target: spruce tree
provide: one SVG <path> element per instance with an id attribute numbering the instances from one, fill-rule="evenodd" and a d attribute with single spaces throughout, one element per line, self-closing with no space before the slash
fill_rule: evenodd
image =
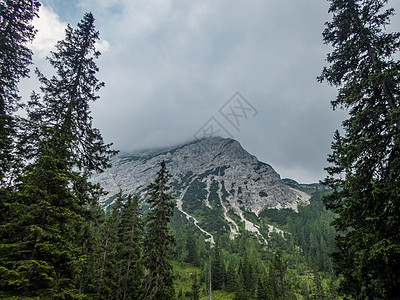
<path id="1" fill-rule="evenodd" d="M 28 167 L 18 187 L 19 194 L 14 195 L 13 202 L 9 204 L 10 221 L 1 226 L 2 250 L 0 254 L 0 298 L 4 299 L 15 297 L 65 298 L 74 299 L 78 297 L 75 279 L 81 269 L 84 258 L 80 250 L 73 241 L 80 229 L 83 219 L 81 215 L 80 200 L 69 188 L 70 182 L 79 174 L 70 171 L 71 166 L 66 165 L 64 158 L 59 157 L 53 146 L 46 143 L 40 148 L 41 154 L 39 159 L 33 164 Z"/>
<path id="2" fill-rule="evenodd" d="M 123 196 L 121 190 L 117 195 L 114 203 L 105 210 L 98 205 L 93 205 L 89 211 L 84 216 L 85 221 L 77 238 L 81 249 L 86 258 L 86 260 L 78 280 L 80 294 L 84 295 L 90 299 L 96 299 L 100 297 L 103 299 L 114 299 L 117 293 L 118 281 L 117 277 L 118 269 L 117 263 L 118 261 L 118 251 L 120 247 L 118 235 L 118 230 L 121 220 Z"/>
<path id="3" fill-rule="evenodd" d="M 258 300 L 262 300 L 272 298 L 271 296 L 270 298 L 269 290 L 267 286 L 264 281 L 264 279 L 260 276 L 258 279 L 257 288 L 256 299 Z"/>
<path id="4" fill-rule="evenodd" d="M 3 244 L 0 251 L 0 298 L 3 298 L 1 290 L 5 289 L 11 282 L 9 276 L 11 257 L 7 257 L 7 253 L 10 253 L 8 246 L 13 243 L 8 238 L 14 234 L 8 230 L 12 223 L 13 205 L 15 201 L 16 194 L 13 192 L 15 177 L 21 165 L 21 155 L 16 147 L 18 143 L 18 118 L 15 114 L 16 110 L 21 107 L 18 85 L 21 78 L 29 77 L 29 68 L 32 58 L 32 52 L 26 45 L 34 39 L 35 31 L 31 23 L 32 19 L 36 16 L 40 5 L 38 1 L 30 0 L 22 1 L 1 1 L 0 4 L 0 241 Z"/>
<path id="5" fill-rule="evenodd" d="M 237 267 L 237 262 L 233 259 L 232 258 L 229 262 L 227 269 L 226 287 L 226 291 L 231 292 L 232 292 L 236 291 L 238 284 L 239 278 L 238 280 Z"/>
<path id="6" fill-rule="evenodd" d="M 100 228 L 99 236 L 101 242 L 101 246 L 99 250 L 97 268 L 95 269 L 96 273 L 95 294 L 97 299 L 116 299 L 117 279 L 117 260 L 118 252 L 120 247 L 118 237 L 118 229 L 121 221 L 122 195 L 121 191 L 120 193 L 111 209 L 111 213 L 108 214 Z"/>
<path id="7" fill-rule="evenodd" d="M 217 238 L 214 246 L 212 250 L 211 263 L 211 272 L 212 290 L 225 290 L 226 276 L 225 263 L 222 254 L 221 242 L 219 238 Z"/>
<path id="8" fill-rule="evenodd" d="M 239 276 L 238 284 L 237 289 L 235 293 L 234 300 L 246 300 L 251 299 L 251 297 L 250 293 L 247 292 L 244 287 L 243 277 L 241 276 Z"/>
<path id="9" fill-rule="evenodd" d="M 200 287 L 199 285 L 197 273 L 195 272 L 192 276 L 192 281 L 193 279 L 191 290 L 191 299 L 194 300 L 199 300 L 200 298 Z"/>
<path id="10" fill-rule="evenodd" d="M 13 179 L 10 173 L 17 165 L 18 158 L 15 151 L 17 128 L 17 120 L 14 114 L 16 110 L 20 107 L 20 97 L 18 91 L 18 84 L 21 78 L 28 77 L 29 71 L 28 67 L 31 63 L 32 57 L 32 51 L 27 47 L 27 43 L 31 42 L 34 38 L 36 32 L 31 24 L 32 19 L 37 16 L 40 3 L 34 0 L 23 0 L 19 1 L 9 0 L 0 2 L 0 187 L 8 186 Z"/>
<path id="11" fill-rule="evenodd" d="M 284 300 L 288 298 L 289 292 L 289 288 L 288 283 L 286 278 L 287 272 L 287 261 L 282 258 L 281 254 L 278 250 L 273 259 L 270 263 L 268 275 L 269 279 L 269 283 L 273 297 L 276 299 L 280 299 Z"/>
<path id="12" fill-rule="evenodd" d="M 315 265 L 313 272 L 313 280 L 312 295 L 312 299 L 315 300 L 321 300 L 325 299 L 325 295 L 320 274 L 319 274 L 317 269 Z"/>
<path id="13" fill-rule="evenodd" d="M 76 239 L 77 244 L 86 258 L 86 260 L 78 279 L 79 291 L 81 295 L 85 294 L 89 297 L 96 295 L 96 291 L 97 286 L 99 263 L 101 255 L 101 250 L 104 244 L 100 237 L 102 225 L 104 223 L 106 215 L 102 207 L 98 204 L 100 203 L 92 201 L 83 214 L 84 221 L 81 227 L 81 229 Z"/>
<path id="14" fill-rule="evenodd" d="M 199 266 L 200 265 L 199 250 L 198 252 L 197 238 L 195 234 L 194 230 L 191 229 L 187 231 L 186 236 L 187 234 L 186 244 L 187 256 L 185 261 L 195 266 Z"/>
<path id="15" fill-rule="evenodd" d="M 126 202 L 123 206 L 119 231 L 119 236 L 118 263 L 119 267 L 118 274 L 118 281 L 117 298 L 122 300 L 131 299 L 139 299 L 139 297 L 143 292 L 143 278 L 144 274 L 143 259 L 143 253 L 142 249 L 143 245 L 143 223 L 141 216 L 139 204 L 139 200 L 137 196 L 128 195 Z"/>
<path id="16" fill-rule="evenodd" d="M 251 258 L 250 253 L 246 252 L 243 259 L 243 266 L 242 271 L 244 282 L 244 287 L 246 291 L 253 295 L 256 292 L 258 274 L 257 271 L 257 262 L 261 262 L 255 258 L 257 257 L 252 257 Z M 255 249 L 253 248 L 251 252 L 254 253 Z"/>
<path id="17" fill-rule="evenodd" d="M 6 297 L 75 298 L 79 298 L 78 281 L 85 260 L 79 239 L 84 219 L 88 214 L 89 207 L 96 201 L 99 194 L 98 188 L 87 180 L 91 171 L 100 171 L 108 165 L 109 156 L 114 153 L 103 141 L 98 130 L 92 128 L 91 119 L 88 102 L 98 98 L 95 93 L 102 86 L 95 77 L 97 70 L 94 60 L 99 54 L 93 46 L 98 37 L 98 33 L 94 28 L 94 17 L 90 14 L 86 14 L 77 29 L 67 28 L 65 40 L 59 42 L 49 61 L 56 69 L 57 75 L 48 80 L 38 72 L 42 84 L 43 100 L 36 94 L 32 98 L 28 121 L 32 131 L 27 136 L 33 147 L 30 157 L 32 163 L 28 165 L 18 180 L 17 191 L 7 205 L 9 218 L 5 224 L 0 227 L 0 236 L 4 242 L 4 251 L 0 251 L 0 295 Z"/>
<path id="18" fill-rule="evenodd" d="M 92 126 L 89 103 L 98 99 L 97 92 L 105 85 L 95 77 L 98 70 L 95 60 L 100 56 L 100 52 L 96 50 L 95 43 L 99 38 L 99 34 L 94 25 L 94 16 L 90 13 L 86 13 L 76 29 L 68 25 L 65 38 L 57 43 L 56 52 L 52 52 L 48 59 L 50 64 L 55 68 L 56 74 L 49 79 L 38 70 L 36 70 L 41 86 L 42 98 L 37 94 L 33 95 L 29 109 L 30 123 L 33 129 L 31 134 L 33 140 L 53 139 L 58 141 L 60 154 L 64 154 L 60 151 L 67 151 L 71 153 L 75 165 L 85 176 L 94 171 L 99 172 L 110 166 L 109 158 L 117 152 L 110 149 L 111 144 L 104 144 L 100 131 Z"/>
<path id="19" fill-rule="evenodd" d="M 175 292 L 173 282 L 173 278 L 171 261 L 173 253 L 174 238 L 169 227 L 170 220 L 173 215 L 174 209 L 173 197 L 168 194 L 169 189 L 168 182 L 171 176 L 166 168 L 165 162 L 161 161 L 161 168 L 158 172 L 155 181 L 148 186 L 149 193 L 150 197 L 148 201 L 150 205 L 150 211 L 146 219 L 147 232 L 146 233 L 144 247 L 144 260 L 147 273 L 144 293 L 141 299 L 164 299 L 166 300 L 175 298 Z"/>
<path id="20" fill-rule="evenodd" d="M 324 200 L 327 207 L 338 214 L 334 224 L 339 233 L 336 242 L 338 250 L 333 257 L 337 266 L 337 270 L 343 277 L 341 288 L 345 293 L 359 299 L 393 299 L 398 297 L 398 288 L 400 284 L 400 237 L 398 229 L 400 225 L 400 104 L 400 64 L 397 60 L 400 48 L 400 36 L 398 32 L 390 33 L 386 29 L 395 10 L 384 8 L 388 1 L 380 0 L 363 1 L 359 0 L 330 0 L 330 12 L 334 17 L 327 23 L 323 36 L 325 43 L 333 45 L 333 51 L 326 57 L 331 66 L 325 67 L 319 80 L 325 80 L 339 89 L 337 98 L 331 102 L 334 109 L 343 107 L 349 111 L 349 118 L 343 122 L 344 134 L 336 132 L 332 146 L 333 153 L 327 159 L 331 165 L 327 168 L 328 176 L 323 182 L 335 191 Z"/>

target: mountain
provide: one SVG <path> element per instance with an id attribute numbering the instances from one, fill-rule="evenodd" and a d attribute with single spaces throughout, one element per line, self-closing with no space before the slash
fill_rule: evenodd
<path id="1" fill-rule="evenodd" d="M 313 190 L 313 191 L 317 189 L 325 191 L 329 190 L 329 187 L 326 186 L 319 183 L 313 183 L 307 184 L 299 183 L 293 179 L 285 178 L 281 180 L 287 185 L 296 189 L 305 190 L 303 189 L 309 190 Z"/>
<path id="2" fill-rule="evenodd" d="M 121 190 L 126 194 L 136 194 L 142 199 L 146 198 L 146 187 L 154 179 L 159 167 L 160 162 L 164 160 L 168 169 L 173 176 L 171 180 L 172 193 L 176 200 L 177 208 L 185 217 L 196 225 L 213 243 L 213 233 L 218 232 L 229 232 L 231 240 L 243 230 L 249 231 L 256 235 L 262 243 L 267 243 L 269 235 L 273 232 L 283 235 L 283 231 L 270 224 L 263 224 L 259 216 L 263 210 L 272 209 L 287 209 L 297 212 L 299 205 L 308 205 L 310 197 L 308 193 L 300 190 L 301 186 L 281 179 L 279 174 L 269 165 L 260 161 L 242 148 L 238 141 L 229 138 L 214 137 L 206 139 L 193 141 L 174 147 L 137 152 L 130 154 L 121 154 L 113 159 L 111 168 L 93 178 L 93 182 L 98 182 L 109 194 L 101 200 L 104 207 L 112 204 L 116 194 Z"/>

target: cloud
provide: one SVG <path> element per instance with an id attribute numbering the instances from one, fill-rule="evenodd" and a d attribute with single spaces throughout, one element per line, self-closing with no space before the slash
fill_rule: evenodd
<path id="1" fill-rule="evenodd" d="M 223 0 L 215 1 L 120 1 L 108 2 L 110 6 L 118 5 L 119 9 L 113 12 L 109 11 L 89 0 L 85 0 L 86 8 L 93 8 L 101 34 L 110 42 L 112 50 L 102 56 L 99 62 L 102 80 L 106 82 L 106 88 L 102 91 L 101 100 L 93 106 L 96 126 L 100 128 L 107 140 L 113 140 L 117 147 L 123 150 L 172 144 L 192 138 L 199 128 L 212 116 L 220 117 L 218 110 L 236 91 L 240 91 L 260 112 L 255 119 L 242 124 L 239 132 L 223 119 L 218 119 L 244 147 L 260 158 L 276 167 L 283 177 L 290 176 L 301 181 L 314 181 L 321 177 L 333 130 L 340 125 L 340 118 L 334 116 L 315 118 L 330 113 L 329 101 L 334 97 L 331 89 L 317 83 L 315 78 L 320 74 L 327 49 L 322 43 L 321 34 L 327 16 L 327 3 L 317 3 L 313 0 L 301 1 L 260 1 L 248 2 Z"/>
<path id="2" fill-rule="evenodd" d="M 39 59 L 43 59 L 50 54 L 50 51 L 54 51 L 56 43 L 61 40 L 65 37 L 65 30 L 67 27 L 67 23 L 60 20 L 60 16 L 50 8 L 44 5 L 41 5 L 39 11 L 39 18 L 35 18 L 32 23 L 37 31 L 36 37 L 32 43 L 31 47 L 34 53 Z M 106 40 L 102 39 L 96 43 L 96 47 L 100 52 L 104 52 L 108 51 L 110 47 L 110 43 Z"/>
<path id="3" fill-rule="evenodd" d="M 60 20 L 59 15 L 46 6 L 41 5 L 39 12 L 39 18 L 35 18 L 33 21 L 34 28 L 38 31 L 35 39 L 32 43 L 32 49 L 37 57 L 44 58 L 49 55 L 50 51 L 54 50 L 57 42 L 58 41 L 64 38 L 66 26 L 68 25 Z"/>
<path id="4" fill-rule="evenodd" d="M 106 40 L 102 39 L 104 40 L 97 41 L 95 44 L 96 49 L 102 53 L 104 53 L 108 51 L 109 51 L 110 47 L 110 43 Z"/>
<path id="5" fill-rule="evenodd" d="M 74 24 L 70 18 L 72 13 L 78 21 L 87 10 L 93 12 L 102 41 L 96 45 L 103 54 L 97 63 L 100 68 L 99 79 L 107 84 L 100 92 L 101 99 L 92 105 L 94 123 L 101 131 L 107 142 L 113 141 L 118 149 L 128 151 L 133 149 L 175 144 L 191 138 L 211 116 L 215 116 L 245 148 L 262 160 L 272 165 L 284 177 L 292 177 L 301 182 L 317 181 L 323 177 L 333 133 L 345 117 L 345 113 L 331 111 L 330 103 L 335 97 L 336 91 L 327 85 L 318 83 L 316 79 L 325 64 L 326 55 L 331 49 L 322 42 L 324 23 L 330 19 L 327 1 L 303 0 L 260 1 L 218 0 L 94 0 L 54 1 L 46 0 L 48 15 L 57 13 L 63 17 L 54 16 L 40 26 L 39 33 L 68 22 Z M 259 111 L 257 116 L 242 123 L 239 131 L 232 127 L 217 111 L 238 90 Z M 42 47 L 49 49 L 49 43 L 44 42 Z M 70 12 L 64 11 L 69 4 Z"/>

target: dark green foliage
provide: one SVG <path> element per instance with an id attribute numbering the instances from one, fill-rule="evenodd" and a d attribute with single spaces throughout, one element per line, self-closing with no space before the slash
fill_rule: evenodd
<path id="1" fill-rule="evenodd" d="M 331 274 L 332 264 L 329 254 L 334 250 L 334 240 L 335 230 L 328 224 L 334 219 L 334 213 L 324 210 L 324 205 L 321 199 L 322 193 L 317 188 L 310 201 L 310 205 L 299 207 L 299 213 L 292 212 L 288 215 L 287 210 L 274 211 L 274 215 L 283 223 L 278 227 L 288 232 L 283 239 L 280 234 L 272 233 L 267 245 L 261 244 L 259 239 L 247 231 L 242 231 L 234 240 L 230 239 L 229 234 L 213 235 L 221 249 L 222 261 L 226 268 L 225 286 L 213 291 L 213 299 L 215 295 L 235 294 L 237 298 L 251 299 L 268 295 L 267 299 L 283 299 L 278 292 L 278 282 L 276 272 L 269 272 L 268 264 L 275 259 L 274 250 L 282 251 L 281 259 L 287 266 L 284 278 L 285 299 L 294 299 L 301 296 L 305 299 L 311 299 L 313 291 L 313 266 L 316 265 L 321 279 L 321 284 L 324 288 L 323 293 L 327 299 L 336 292 L 337 279 Z M 176 247 L 176 256 L 182 267 L 188 266 L 185 262 L 188 255 L 187 243 L 188 232 L 192 232 L 194 224 L 178 211 L 172 220 L 177 242 L 183 244 Z M 213 280 L 219 280 L 222 276 L 213 276 L 209 266 L 213 264 L 213 247 L 207 252 L 209 244 L 204 242 L 205 236 L 200 234 L 197 241 L 201 249 L 200 254 L 201 283 L 204 291 L 209 291 L 209 278 Z M 182 279 L 182 273 L 177 273 L 176 281 L 183 296 L 190 293 L 189 279 Z M 264 223 L 270 223 L 265 215 L 259 222 L 255 214 L 247 212 L 245 216 L 260 225 L 260 229 L 267 238 L 268 232 L 263 232 Z M 328 290 L 329 278 L 332 278 L 332 290 Z M 240 225 L 240 218 L 234 219 Z"/>
<path id="2" fill-rule="evenodd" d="M 310 267 L 316 265 L 318 270 L 330 273 L 333 273 L 333 262 L 329 254 L 335 250 L 334 240 L 336 233 L 334 229 L 330 224 L 334 220 L 334 215 L 332 212 L 324 210 L 324 205 L 321 199 L 323 195 L 320 190 L 316 190 L 310 200 L 310 205 L 299 208 L 299 213 L 294 218 L 290 217 L 287 218 L 287 223 L 289 226 L 289 231 L 293 234 L 286 238 L 293 238 L 293 242 L 302 248 L 304 257 L 305 257 Z"/>
<path id="3" fill-rule="evenodd" d="M 185 211 L 187 211 L 191 213 L 193 212 L 200 207 L 207 194 L 206 188 L 206 184 L 203 182 L 196 180 L 195 181 L 191 183 L 186 192 L 183 199 L 183 207 Z"/>
<path id="4" fill-rule="evenodd" d="M 209 198 L 210 204 L 213 208 L 212 209 L 207 206 L 204 201 L 207 196 L 206 183 L 196 180 L 191 183 L 184 196 L 182 200 L 183 203 L 182 208 L 187 212 L 197 217 L 201 227 L 210 232 L 216 232 L 220 233 L 228 231 L 228 227 L 226 224 L 222 214 L 222 206 L 221 206 L 217 191 L 218 191 L 218 184 L 215 180 L 211 185 L 210 196 Z"/>
<path id="5" fill-rule="evenodd" d="M 148 186 L 150 197 L 147 202 L 151 205 L 150 211 L 146 219 L 147 232 L 145 237 L 144 250 L 145 259 L 144 260 L 147 273 L 145 280 L 145 290 L 142 299 L 175 299 L 175 292 L 173 284 L 173 280 L 172 267 L 171 263 L 174 238 L 170 232 L 169 223 L 174 211 L 174 203 L 171 196 L 168 194 L 169 186 L 166 184 L 171 176 L 167 170 L 163 160 L 160 171 L 157 174 L 155 181 Z"/>
<path id="6" fill-rule="evenodd" d="M 195 266 L 200 266 L 200 261 L 198 245 L 197 236 L 196 236 L 194 231 L 192 230 L 188 230 L 187 233 L 186 250 L 187 248 L 187 256 L 185 261 Z"/>
<path id="7" fill-rule="evenodd" d="M 289 298 L 290 292 L 290 287 L 287 278 L 287 274 L 288 268 L 287 261 L 283 259 L 279 250 L 275 255 L 274 259 L 270 262 L 268 272 L 268 284 L 270 287 L 271 294 L 274 299 L 280 299 L 284 300 Z"/>
<path id="8" fill-rule="evenodd" d="M 268 194 L 266 192 L 262 191 L 260 191 L 259 194 L 260 197 L 268 197 Z"/>
<path id="9" fill-rule="evenodd" d="M 398 287 L 400 283 L 400 236 L 397 231 L 400 226 L 400 111 L 399 107 L 400 87 L 400 63 L 397 59 L 400 47 L 400 33 L 387 33 L 386 26 L 394 13 L 392 9 L 385 9 L 386 1 L 381 0 L 361 1 L 331 0 L 330 11 L 333 15 L 323 34 L 325 43 L 331 44 L 334 48 L 327 58 L 330 65 L 324 69 L 320 78 L 339 88 L 338 96 L 332 103 L 333 108 L 347 108 L 350 117 L 343 122 L 344 134 L 336 132 L 332 146 L 333 153 L 327 158 L 331 166 L 327 168 L 328 175 L 323 183 L 334 189 L 333 193 L 325 199 L 326 207 L 339 214 L 333 225 L 341 232 L 336 241 L 338 250 L 334 255 L 338 273 L 343 274 L 342 291 L 358 299 L 394 299 L 398 297 Z"/>
<path id="10" fill-rule="evenodd" d="M 18 91 L 18 84 L 21 78 L 28 77 L 29 71 L 28 66 L 31 64 L 32 52 L 26 45 L 34 39 L 35 31 L 31 23 L 32 19 L 36 16 L 40 5 L 39 1 L 29 0 L 24 1 L 1 1 L 0 4 L 0 240 L 6 244 L 14 244 L 11 240 L 13 233 L 7 230 L 14 225 L 13 214 L 21 210 L 17 207 L 16 200 L 19 196 L 12 191 L 15 178 L 22 167 L 21 160 L 24 154 L 20 153 L 18 125 L 18 118 L 14 113 L 21 106 Z M 11 269 L 10 264 L 13 258 L 7 257 L 10 250 L 6 248 L 0 248 L 0 291 L 10 283 L 8 277 L 4 275 L 3 271 L 7 273 Z"/>
<path id="11" fill-rule="evenodd" d="M 139 201 L 137 196 L 133 197 L 129 195 L 122 209 L 122 213 L 119 232 L 118 267 L 117 298 L 122 300 L 129 299 L 138 299 L 143 292 L 142 282 L 144 274 L 142 253 L 143 225 L 142 223 L 139 205 Z"/>
<path id="12" fill-rule="evenodd" d="M 259 258 L 254 255 L 255 251 L 257 251 L 253 248 L 250 248 L 251 252 L 249 250 L 249 253 L 246 251 L 240 266 L 241 275 L 243 279 L 243 284 L 244 290 L 251 294 L 251 295 L 255 294 L 257 285 L 258 273 L 258 269 L 257 265 L 260 261 Z"/>
<path id="13" fill-rule="evenodd" d="M 244 289 L 240 289 L 239 291 L 235 293 L 235 295 L 234 300 L 247 300 L 252 299 L 251 295 L 247 292 L 244 291 Z"/>
<path id="14" fill-rule="evenodd" d="M 234 299 L 237 300 L 247 300 L 252 298 L 250 293 L 246 291 L 244 287 L 245 283 L 241 274 L 240 269 L 239 271 L 239 276 L 238 285 L 237 285 Z"/>
<path id="15" fill-rule="evenodd" d="M 50 63 L 56 70 L 56 75 L 48 79 L 39 70 L 35 70 L 42 85 L 43 100 L 39 103 L 39 95 L 34 95 L 30 104 L 30 121 L 35 129 L 32 133 L 33 138 L 50 139 L 54 138 L 53 134 L 59 137 L 60 151 L 68 151 L 72 153 L 76 167 L 85 172 L 100 171 L 109 166 L 109 158 L 117 152 L 109 149 L 111 145 L 105 145 L 98 129 L 92 127 L 92 119 L 90 115 L 89 102 L 100 98 L 96 94 L 104 84 L 98 80 L 95 76 L 98 71 L 95 61 L 101 54 L 95 48 L 95 43 L 99 38 L 99 34 L 94 25 L 94 18 L 91 13 L 87 13 L 79 24 L 77 29 L 67 26 L 65 39 L 58 42 L 56 46 L 57 52 L 52 52 L 48 59 Z M 50 133 L 48 128 L 54 129 Z"/>
<path id="16" fill-rule="evenodd" d="M 102 84 L 98 84 L 95 76 L 97 69 L 93 59 L 99 55 L 93 46 L 99 35 L 94 29 L 94 17 L 90 14 L 86 14 L 76 30 L 68 27 L 66 31 L 66 39 L 57 43 L 57 52 L 53 53 L 49 61 L 56 70 L 58 75 L 49 80 L 39 73 L 39 78 L 42 84 L 43 102 L 37 94 L 33 95 L 26 124 L 31 131 L 25 137 L 24 145 L 31 162 L 16 182 L 15 191 L 7 194 L 9 201 L 1 205 L 7 209 L 8 218 L 0 227 L 2 246 L 6 251 L 0 251 L 0 270 L 1 274 L 0 295 L 6 297 L 39 297 L 45 299 L 73 299 L 83 297 L 84 283 L 88 282 L 99 289 L 100 283 L 88 280 L 80 272 L 91 269 L 85 263 L 93 260 L 88 258 L 89 250 L 95 249 L 93 242 L 84 242 L 84 238 L 93 238 L 93 226 L 83 221 L 91 222 L 94 208 L 101 192 L 99 188 L 88 181 L 88 176 L 91 171 L 99 171 L 108 165 L 108 157 L 113 154 L 108 145 L 103 144 L 99 131 L 92 128 L 91 119 L 88 101 L 97 99 L 96 92 Z M 112 236 L 113 221 L 107 220 L 106 224 L 108 229 L 104 230 L 104 236 Z M 101 270 L 105 273 L 107 268 L 103 258 Z M 113 240 L 109 242 L 111 249 L 116 246 Z M 104 287 L 112 285 L 107 282 Z"/>
<path id="17" fill-rule="evenodd" d="M 291 209 L 280 209 L 282 210 L 274 209 L 265 209 L 260 212 L 259 217 L 262 218 L 267 217 L 270 222 L 274 222 L 278 225 L 285 225 L 287 222 L 287 218 L 289 217 L 294 218 L 297 216 L 296 212 Z"/>
<path id="18" fill-rule="evenodd" d="M 110 213 L 106 216 L 104 222 L 100 225 L 99 232 L 99 242 L 101 243 L 98 252 L 96 266 L 94 270 L 94 289 L 93 293 L 97 298 L 108 299 L 114 299 L 116 295 L 115 291 L 117 286 L 117 280 L 115 275 L 117 272 L 118 254 L 120 246 L 118 235 L 118 228 L 121 220 L 122 193 L 120 193 L 115 204 L 112 208 Z"/>
<path id="19" fill-rule="evenodd" d="M 321 300 L 325 299 L 325 295 L 324 290 L 322 286 L 321 277 L 317 270 L 315 269 L 314 268 L 313 279 L 312 298 L 313 299 L 317 300 Z"/>
<path id="20" fill-rule="evenodd" d="M 210 232 L 223 233 L 228 232 L 229 228 L 225 221 L 222 208 L 215 208 L 211 209 L 208 207 L 203 203 L 202 206 L 202 219 L 203 220 L 199 221 L 201 227 L 205 229 L 206 231 Z"/>
<path id="21" fill-rule="evenodd" d="M 226 275 L 225 264 L 222 253 L 221 243 L 219 239 L 217 239 L 215 244 L 212 250 L 211 263 L 211 278 L 212 290 L 221 290 L 225 289 Z"/>
<path id="22" fill-rule="evenodd" d="M 136 299 L 143 294 L 142 288 L 144 272 L 142 252 L 143 226 L 139 207 L 138 198 L 128 195 L 125 203 L 121 192 L 116 195 L 114 204 L 98 219 L 91 236 L 88 237 L 92 239 L 90 251 L 86 253 L 88 258 L 83 273 L 83 278 L 80 283 L 82 292 L 90 299 Z"/>
<path id="23" fill-rule="evenodd" d="M 191 292 L 191 299 L 194 300 L 199 300 L 200 298 L 200 289 L 197 276 L 197 275 L 196 271 L 193 275 L 193 280 Z"/>
<path id="24" fill-rule="evenodd" d="M 99 271 L 98 271 L 101 252 L 101 248 L 103 244 L 100 238 L 100 232 L 101 226 L 105 220 L 105 214 L 103 210 L 97 202 L 91 202 L 86 208 L 83 215 L 85 221 L 82 224 L 81 229 L 76 239 L 76 243 L 79 247 L 86 258 L 86 260 L 78 279 L 79 292 L 83 295 L 91 296 L 96 294 L 98 285 L 97 283 Z"/>
<path id="25" fill-rule="evenodd" d="M 75 283 L 75 277 L 82 267 L 84 260 L 81 250 L 74 243 L 74 239 L 79 231 L 83 220 L 80 199 L 69 188 L 70 183 L 79 175 L 71 171 L 64 158 L 60 158 L 54 150 L 53 145 L 45 144 L 40 149 L 41 153 L 40 158 L 27 169 L 18 188 L 19 193 L 14 195 L 13 202 L 9 204 L 10 222 L 1 226 L 2 248 L 0 256 L 0 298 L 13 296 L 53 298 L 67 297 L 71 299 L 78 297 Z"/>
<path id="26" fill-rule="evenodd" d="M 14 115 L 14 113 L 20 105 L 18 91 L 18 84 L 21 78 L 28 77 L 29 70 L 28 66 L 31 64 L 32 52 L 26 45 L 34 39 L 35 31 L 31 23 L 32 19 L 37 15 L 40 3 L 34 0 L 12 1 L 0 1 L 0 187 L 11 185 L 13 178 L 11 173 L 19 164 L 19 155 L 16 151 L 17 119 Z M 2 220 L 5 216 L 0 215 Z"/>
<path id="27" fill-rule="evenodd" d="M 226 291 L 230 292 L 234 292 L 237 291 L 237 288 L 239 284 L 239 280 L 238 267 L 235 259 L 231 259 L 229 262 L 227 269 L 226 276 Z"/>
<path id="28" fill-rule="evenodd" d="M 273 298 L 270 296 L 270 292 L 267 285 L 262 277 L 259 277 L 257 285 L 257 290 L 256 299 L 258 300 L 262 300 L 270 298 Z"/>

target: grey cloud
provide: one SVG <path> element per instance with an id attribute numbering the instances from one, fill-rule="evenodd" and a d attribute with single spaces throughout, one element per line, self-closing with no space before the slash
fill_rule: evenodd
<path id="1" fill-rule="evenodd" d="M 290 177 L 303 182 L 317 181 L 323 177 L 333 132 L 345 117 L 345 113 L 331 111 L 330 102 L 335 96 L 335 90 L 325 84 L 319 84 L 316 80 L 322 69 L 326 55 L 330 48 L 322 44 L 322 33 L 325 23 L 329 18 L 327 1 L 303 0 L 246 1 L 210 0 L 201 1 L 167 0 L 78 0 L 73 10 L 77 16 L 88 10 L 93 11 L 101 37 L 109 42 L 111 48 L 99 59 L 100 79 L 106 82 L 106 86 L 101 92 L 101 99 L 93 105 L 94 123 L 102 132 L 107 141 L 113 141 L 118 149 L 127 151 L 139 148 L 168 145 L 188 140 L 213 115 L 220 118 L 217 111 L 234 92 L 239 91 L 256 107 L 259 113 L 256 117 L 242 123 L 240 133 L 221 118 L 222 123 L 244 147 L 259 158 L 275 167 L 282 177 Z M 56 1 L 49 1 L 57 13 Z"/>

